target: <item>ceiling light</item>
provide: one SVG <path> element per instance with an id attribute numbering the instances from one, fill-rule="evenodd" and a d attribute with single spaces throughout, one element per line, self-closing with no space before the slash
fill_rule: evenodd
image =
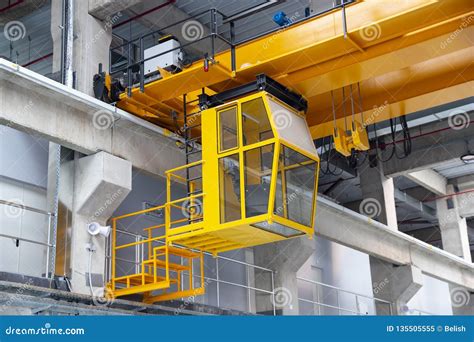
<path id="1" fill-rule="evenodd" d="M 460 157 L 461 160 L 466 164 L 474 164 L 474 154 L 470 153 L 466 154 Z"/>

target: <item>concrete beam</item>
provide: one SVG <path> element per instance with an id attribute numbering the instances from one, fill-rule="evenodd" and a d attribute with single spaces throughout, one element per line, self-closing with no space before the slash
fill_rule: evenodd
<path id="1" fill-rule="evenodd" d="M 284 315 L 299 315 L 298 288 L 296 274 L 297 272 L 314 252 L 315 248 L 314 241 L 305 237 L 301 237 L 275 243 L 254 247 L 254 261 L 256 265 L 271 269 L 275 271 L 274 280 L 275 293 L 273 297 L 265 296 L 256 298 L 257 313 L 264 313 L 273 311 L 273 306 Z M 258 288 L 265 288 L 268 281 L 264 276 L 259 274 L 259 270 L 255 269 L 255 282 Z"/>
<path id="2" fill-rule="evenodd" d="M 472 290 L 474 289 L 474 265 L 452 254 L 432 246 L 399 231 L 394 230 L 365 216 L 343 207 L 319 196 L 317 206 L 315 234 L 386 261 L 396 265 L 412 265 L 418 267 L 423 273 L 445 281 L 454 283 Z"/>
<path id="3" fill-rule="evenodd" d="M 89 0 L 88 2 L 89 14 L 101 20 L 105 20 L 109 17 L 119 12 L 127 9 L 139 3 L 143 2 L 143 0 Z"/>
<path id="4" fill-rule="evenodd" d="M 168 169 L 184 164 L 185 160 L 184 152 L 174 144 L 172 133 L 126 112 L 66 86 L 0 58 L 0 124 L 22 130 L 34 135 L 38 135 L 66 147 L 88 155 L 100 151 L 104 151 L 129 161 L 137 168 L 153 174 L 162 175 Z"/>
<path id="5" fill-rule="evenodd" d="M 460 216 L 464 218 L 474 217 L 474 194 L 474 189 L 471 189 L 473 192 L 467 192 L 457 195 L 458 211 Z"/>
<path id="6" fill-rule="evenodd" d="M 395 266 L 389 263 L 371 257 L 370 260 L 374 297 L 391 302 L 395 305 L 394 310 L 396 315 L 401 315 L 407 312 L 407 303 L 410 301 L 423 285 L 423 277 L 420 269 L 412 265 Z M 379 302 L 376 305 L 376 310 L 378 315 L 389 315 L 391 312 L 387 312 L 387 305 Z"/>
<path id="7" fill-rule="evenodd" d="M 430 169 L 423 170 L 412 172 L 408 172 L 405 176 L 419 185 L 429 190 L 438 195 L 447 195 L 446 189 L 447 183 L 447 179 L 435 171 Z"/>

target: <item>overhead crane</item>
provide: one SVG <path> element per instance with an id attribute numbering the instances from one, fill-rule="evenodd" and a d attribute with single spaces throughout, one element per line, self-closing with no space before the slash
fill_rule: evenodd
<path id="1" fill-rule="evenodd" d="M 95 77 L 96 96 L 136 115 L 184 135 L 187 164 L 167 172 L 167 202 L 161 206 L 113 218 L 112 275 L 109 287 L 114 296 L 142 293 L 148 303 L 204 293 L 203 250 L 211 254 L 278 241 L 303 235 L 312 236 L 319 158 L 311 139 L 333 135 L 336 150 L 346 156 L 355 150 L 367 150 L 369 146 L 366 126 L 435 105 L 417 98 L 437 91 L 441 101 L 451 102 L 466 94 L 474 76 L 471 58 L 473 50 L 468 38 L 473 33 L 470 20 L 466 25 L 466 18 L 473 14 L 474 3 L 467 0 L 416 0 L 389 4 L 373 0 L 344 2 L 332 9 L 292 23 L 244 42 L 235 42 L 234 22 L 230 21 L 230 40 L 221 36 L 217 27 L 217 16 L 226 17 L 214 9 L 210 9 L 210 35 L 197 40 L 210 39 L 212 48 L 203 58 L 185 66 L 163 64 L 150 68 L 150 62 L 178 52 L 190 44 L 176 45 L 173 37 L 162 37 L 158 45 L 171 42 L 172 48 L 145 58 L 144 36 L 121 47 L 128 54 L 125 65 L 108 73 L 101 70 Z M 164 211 L 164 224 L 145 228 L 149 238 L 140 242 L 118 244 L 117 225 L 128 219 L 155 211 Z M 115 269 L 119 252 L 141 245 L 149 257 L 142 261 L 140 271 L 132 274 L 121 274 Z M 447 48 L 436 48 L 458 27 L 464 28 Z M 186 184 L 186 196 L 175 196 L 173 182 Z M 215 52 L 216 40 L 230 46 L 225 52 Z M 437 79 L 426 87 L 420 87 L 418 80 Z M 370 108 L 386 104 L 376 115 L 370 115 Z M 413 54 L 421 46 L 431 49 L 429 53 Z M 450 67 L 436 62 L 449 57 L 452 63 Z M 140 57 L 133 59 L 130 52 L 138 47 Z M 201 159 L 190 161 L 194 153 L 203 155 Z M 452 76 L 463 69 L 463 77 Z M 175 219 L 177 209 L 183 217 Z M 123 80 L 116 80 L 117 71 Z M 152 69 L 151 77 L 144 77 Z"/>

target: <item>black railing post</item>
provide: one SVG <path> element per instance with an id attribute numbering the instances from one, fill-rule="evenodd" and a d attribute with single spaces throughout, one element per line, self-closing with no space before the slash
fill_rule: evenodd
<path id="1" fill-rule="evenodd" d="M 132 43 L 130 42 L 129 41 L 128 47 L 128 51 L 127 70 L 127 75 L 128 79 L 127 84 L 127 93 L 128 97 L 131 97 L 132 83 L 131 63 L 131 47 Z"/>
<path id="2" fill-rule="evenodd" d="M 230 29 L 231 47 L 231 68 L 234 73 L 236 70 L 236 62 L 235 43 L 235 25 L 233 21 L 231 21 L 230 24 Z"/>
<path id="3" fill-rule="evenodd" d="M 211 19 L 210 23 L 211 33 L 211 59 L 213 62 L 215 55 L 215 38 L 217 31 L 216 13 L 216 9 L 214 8 L 212 8 L 210 12 Z"/>
<path id="4" fill-rule="evenodd" d="M 139 74 L 140 80 L 140 92 L 144 93 L 144 44 L 143 37 L 141 37 L 140 40 L 140 59 L 139 63 L 140 67 L 140 76 Z"/>

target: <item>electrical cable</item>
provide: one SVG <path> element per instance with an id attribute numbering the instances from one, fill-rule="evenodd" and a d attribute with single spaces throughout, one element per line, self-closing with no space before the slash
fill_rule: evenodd
<path id="1" fill-rule="evenodd" d="M 94 293 L 92 285 L 92 278 L 91 274 L 92 264 L 92 256 L 93 252 L 92 247 L 88 250 L 89 252 L 88 269 L 89 285 L 91 293 L 91 296 L 94 297 Z"/>

